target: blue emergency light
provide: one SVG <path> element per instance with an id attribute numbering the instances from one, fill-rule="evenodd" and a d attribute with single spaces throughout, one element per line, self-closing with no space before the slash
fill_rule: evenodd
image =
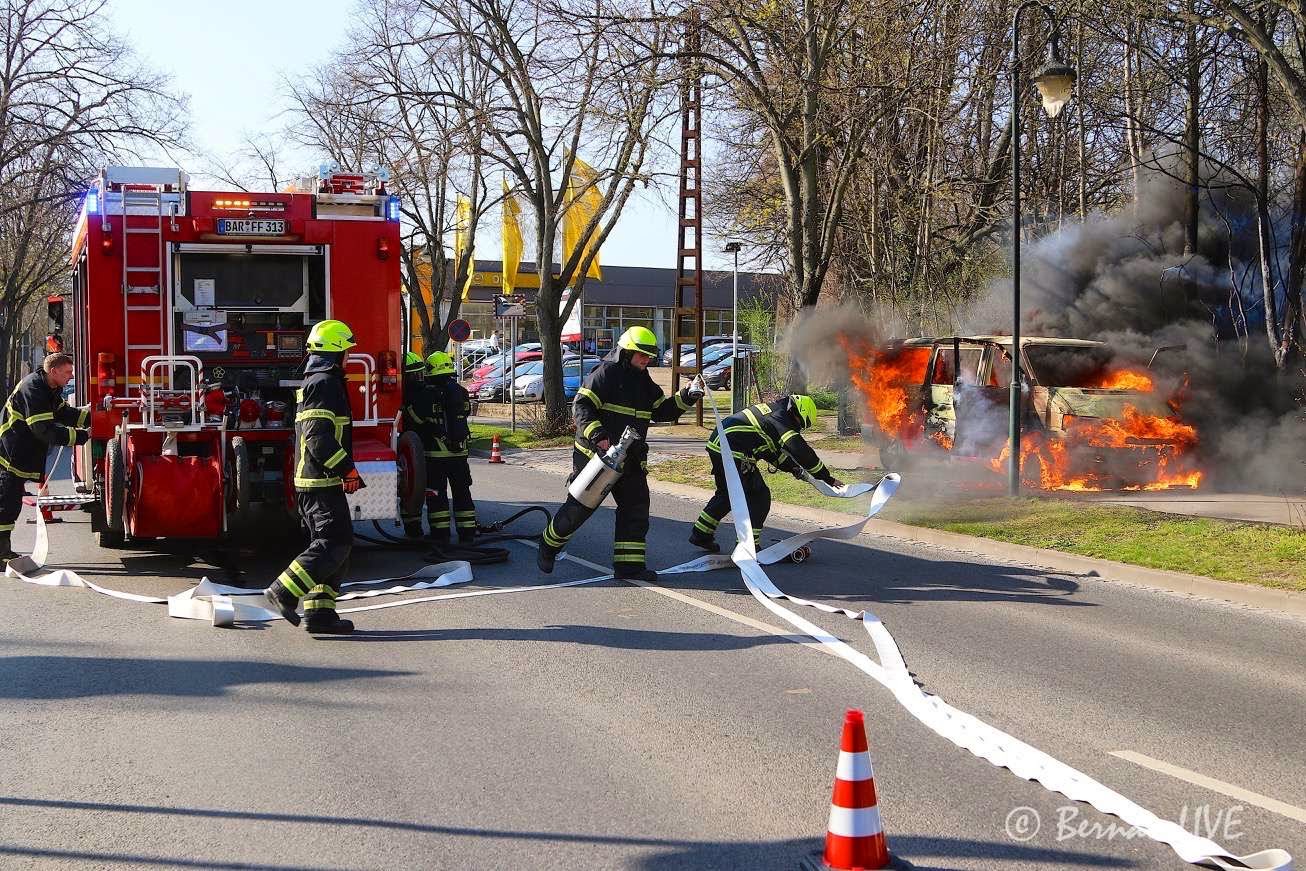
<path id="1" fill-rule="evenodd" d="M 85 205 L 86 214 L 94 214 L 98 212 L 98 191 L 92 191 L 87 194 Z"/>
<path id="2" fill-rule="evenodd" d="M 397 196 L 390 196 L 386 205 L 386 219 L 393 221 L 399 221 L 401 216 L 400 207 L 400 198 Z"/>

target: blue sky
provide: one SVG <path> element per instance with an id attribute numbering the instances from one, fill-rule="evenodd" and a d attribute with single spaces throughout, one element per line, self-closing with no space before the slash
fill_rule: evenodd
<path id="1" fill-rule="evenodd" d="M 356 0 L 226 0 L 220 3 L 155 0 L 110 0 L 110 12 L 118 32 L 126 37 L 151 67 L 172 77 L 175 88 L 190 96 L 193 141 L 203 150 L 227 159 L 241 146 L 242 135 L 275 130 L 284 124 L 283 78 L 295 76 L 323 61 L 340 41 L 349 23 Z M 650 196 L 630 202 L 600 255 L 604 264 L 675 267 L 675 219 L 672 211 Z M 485 245 L 478 245 L 478 257 L 498 259 L 497 227 L 482 228 Z M 213 182 L 202 176 L 204 158 L 197 155 L 178 158 L 200 187 Z M 310 171 L 319 161 L 319 155 L 300 153 L 294 161 Z M 705 258 L 708 268 L 729 268 L 724 254 Z M 721 248 L 719 241 L 707 240 L 711 249 Z"/>

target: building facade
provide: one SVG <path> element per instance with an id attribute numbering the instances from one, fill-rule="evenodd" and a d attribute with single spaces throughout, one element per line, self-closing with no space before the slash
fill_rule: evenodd
<path id="1" fill-rule="evenodd" d="M 606 339 L 613 339 L 632 326 L 645 326 L 653 331 L 662 349 L 671 344 L 677 272 L 671 268 L 602 266 L 602 281 L 590 278 L 585 281 L 583 326 L 587 340 L 596 340 L 601 347 Z M 493 298 L 502 293 L 500 261 L 477 261 L 468 298 L 462 302 L 459 316 L 469 322 L 473 330 L 472 338 L 490 337 L 497 329 L 505 345 L 511 338 L 511 321 L 494 317 Z M 733 326 L 732 271 L 705 271 L 703 278 L 704 304 L 704 336 L 731 334 Z M 783 277 L 774 274 L 739 272 L 739 304 L 759 299 L 773 305 L 778 295 Z M 539 284 L 538 272 L 534 263 L 523 263 L 513 293 L 525 296 L 529 313 Z M 534 316 L 517 319 L 517 343 L 539 340 Z"/>

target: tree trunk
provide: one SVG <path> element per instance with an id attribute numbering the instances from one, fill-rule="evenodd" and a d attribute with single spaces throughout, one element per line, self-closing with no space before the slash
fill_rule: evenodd
<path id="1" fill-rule="evenodd" d="M 1269 175 L 1270 171 L 1268 147 L 1268 66 L 1263 59 L 1257 59 L 1255 80 L 1257 101 L 1256 113 L 1257 185 L 1256 198 L 1260 269 L 1264 308 L 1265 325 L 1270 349 L 1282 366 L 1279 350 L 1282 344 L 1277 309 L 1277 289 L 1271 260 L 1274 247 L 1274 232 L 1269 212 Z"/>
<path id="2" fill-rule="evenodd" d="M 1306 125 L 1299 129 L 1298 155 L 1296 163 L 1291 218 L 1291 238 L 1287 279 L 1285 283 L 1285 298 L 1280 345 L 1277 353 L 1280 369 L 1290 369 L 1300 357 L 1299 347 L 1300 321 L 1302 314 L 1302 283 L 1306 273 Z"/>
<path id="3" fill-rule="evenodd" d="M 1200 171 L 1199 159 L 1200 133 L 1200 59 L 1198 55 L 1196 26 L 1190 23 L 1186 28 L 1186 45 L 1187 85 L 1186 116 L 1184 136 L 1185 150 L 1185 180 L 1186 186 L 1184 204 L 1185 256 L 1196 254 L 1198 249 Z M 1195 15 L 1195 0 L 1188 0 L 1188 12 Z"/>

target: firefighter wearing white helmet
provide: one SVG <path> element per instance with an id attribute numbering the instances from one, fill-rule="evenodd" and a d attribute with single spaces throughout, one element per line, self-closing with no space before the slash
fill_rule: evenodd
<path id="1" fill-rule="evenodd" d="M 300 518 L 310 540 L 304 549 L 263 593 L 271 606 L 295 626 L 300 624 L 297 605 L 302 599 L 308 632 L 343 635 L 353 631 L 353 623 L 336 615 L 336 601 L 352 549 L 353 531 L 347 497 L 365 485 L 352 460 L 351 412 L 343 366 L 345 353 L 356 344 L 350 327 L 337 320 L 324 320 L 313 326 L 307 340 L 308 354 L 301 368 L 302 386 L 296 393 L 294 486 Z"/>
<path id="2" fill-rule="evenodd" d="M 435 351 L 427 357 L 426 404 L 422 412 L 427 421 L 422 437 L 427 465 L 427 517 L 432 539 L 439 543 L 450 541 L 455 527 L 459 543 L 471 544 L 478 530 L 476 512 L 471 493 L 472 479 L 468 459 L 470 395 L 458 382 L 452 357 L 443 351 Z"/>
<path id="3" fill-rule="evenodd" d="M 630 445 L 611 490 L 616 506 L 613 554 L 614 572 L 617 578 L 655 580 L 657 575 L 646 567 L 645 542 L 649 525 L 650 494 L 648 488 L 645 438 L 650 422 L 673 422 L 702 399 L 704 391 L 699 378 L 673 396 L 666 396 L 647 373 L 647 366 L 658 350 L 655 335 L 646 327 L 632 327 L 620 336 L 617 348 L 589 375 L 575 397 L 573 412 L 577 434 L 573 452 L 573 478 L 581 473 L 596 454 L 605 454 L 629 426 L 639 438 Z M 564 504 L 544 529 L 537 566 L 545 573 L 552 572 L 557 554 L 593 512 L 603 497 L 600 493 L 592 508 L 580 502 L 570 491 Z"/>
<path id="4" fill-rule="evenodd" d="M 801 436 L 801 431 L 815 426 L 817 419 L 816 405 L 809 395 L 795 394 L 781 397 L 774 402 L 757 404 L 725 419 L 722 423 L 740 478 L 752 526 L 755 547 L 760 544 L 761 532 L 770 508 L 771 494 L 759 469 L 759 463 L 767 463 L 802 480 L 805 472 L 836 487 L 843 486 Z M 730 509 L 719 432 L 714 432 L 706 446 L 712 465 L 716 490 L 694 523 L 689 539 L 691 544 L 713 553 L 721 550 L 715 538 L 717 528 Z"/>

